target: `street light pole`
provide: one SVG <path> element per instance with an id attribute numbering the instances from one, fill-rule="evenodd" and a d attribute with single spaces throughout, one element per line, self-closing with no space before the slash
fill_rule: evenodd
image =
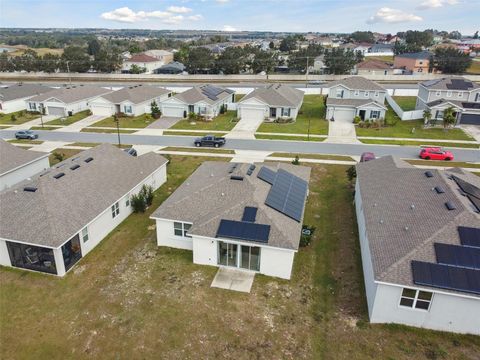
<path id="1" fill-rule="evenodd" d="M 72 85 L 71 80 L 71 78 L 69 66 L 69 62 L 67 59 L 66 63 L 67 67 L 67 72 L 69 75 L 69 82 L 70 86 Z"/>
<path id="2" fill-rule="evenodd" d="M 116 114 L 114 116 L 114 120 L 116 123 L 117 128 L 118 144 L 119 149 L 121 146 L 120 134 L 119 127 L 119 120 Z"/>

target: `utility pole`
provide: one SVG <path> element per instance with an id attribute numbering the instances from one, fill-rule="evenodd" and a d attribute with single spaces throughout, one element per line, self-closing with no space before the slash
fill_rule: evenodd
<path id="1" fill-rule="evenodd" d="M 116 124 L 117 130 L 118 142 L 118 146 L 120 149 L 121 145 L 120 135 L 119 126 L 119 120 L 117 115 L 115 113 L 114 116 L 114 120 Z"/>
<path id="2" fill-rule="evenodd" d="M 307 58 L 306 69 L 306 88 L 308 88 L 308 82 L 309 66 L 309 58 L 307 55 L 306 60 Z"/>
<path id="3" fill-rule="evenodd" d="M 69 75 L 69 82 L 70 86 L 72 85 L 70 71 L 69 66 L 69 62 L 67 59 L 66 63 L 67 67 L 67 72 Z"/>

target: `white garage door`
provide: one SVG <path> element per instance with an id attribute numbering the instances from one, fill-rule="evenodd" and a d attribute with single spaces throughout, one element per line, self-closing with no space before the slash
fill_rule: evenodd
<path id="1" fill-rule="evenodd" d="M 336 108 L 334 114 L 334 120 L 337 121 L 345 121 L 352 122 L 355 115 L 355 110 L 353 109 L 346 109 Z"/>
<path id="2" fill-rule="evenodd" d="M 48 115 L 63 116 L 65 116 L 66 115 L 65 110 L 63 107 L 58 107 L 48 106 L 47 109 Z"/>
<path id="3" fill-rule="evenodd" d="M 264 110 L 262 109 L 248 108 L 243 108 L 242 106 L 241 111 L 241 120 L 244 121 L 251 121 L 256 123 L 260 121 L 260 122 L 264 120 Z"/>
<path id="4" fill-rule="evenodd" d="M 181 107 L 175 107 L 163 106 L 163 116 L 174 117 L 179 117 L 183 118 L 185 109 Z"/>
<path id="5" fill-rule="evenodd" d="M 112 107 L 109 105 L 102 106 L 100 105 L 92 105 L 91 108 L 92 113 L 95 115 L 106 116 L 110 116 L 113 114 Z"/>

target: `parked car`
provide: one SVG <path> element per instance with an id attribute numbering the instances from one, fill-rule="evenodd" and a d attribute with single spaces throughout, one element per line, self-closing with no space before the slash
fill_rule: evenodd
<path id="1" fill-rule="evenodd" d="M 366 152 L 362 153 L 360 158 L 360 162 L 365 162 L 373 160 L 377 159 L 376 158 L 375 154 L 371 152 Z"/>
<path id="2" fill-rule="evenodd" d="M 132 147 L 130 148 L 128 148 L 124 149 L 125 152 L 132 156 L 136 156 L 135 157 L 137 156 L 137 151 Z"/>
<path id="3" fill-rule="evenodd" d="M 194 143 L 196 147 L 205 146 L 212 146 L 216 148 L 222 146 L 226 143 L 226 139 L 223 137 L 216 137 L 212 135 L 208 135 L 201 138 L 199 138 L 195 139 Z"/>
<path id="4" fill-rule="evenodd" d="M 30 130 L 20 130 L 15 133 L 15 138 L 18 139 L 26 139 L 33 140 L 38 138 L 38 134 Z"/>
<path id="5" fill-rule="evenodd" d="M 447 150 L 444 150 L 440 147 L 424 147 L 426 148 L 422 148 L 420 152 L 419 157 L 426 160 L 444 160 L 449 161 L 454 159 L 453 153 Z"/>

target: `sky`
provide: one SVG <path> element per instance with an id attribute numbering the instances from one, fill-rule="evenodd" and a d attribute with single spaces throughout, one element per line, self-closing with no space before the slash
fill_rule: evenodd
<path id="1" fill-rule="evenodd" d="M 415 30 L 434 29 L 451 31 L 456 30 L 469 35 L 480 29 L 480 0 L 288 0 L 0 0 L 0 27 L 71 28 L 75 27 L 123 29 L 127 28 L 144 29 L 169 29 L 274 31 L 301 32 L 352 32 L 358 30 L 367 30 L 385 33 L 394 33 L 411 29 Z"/>

